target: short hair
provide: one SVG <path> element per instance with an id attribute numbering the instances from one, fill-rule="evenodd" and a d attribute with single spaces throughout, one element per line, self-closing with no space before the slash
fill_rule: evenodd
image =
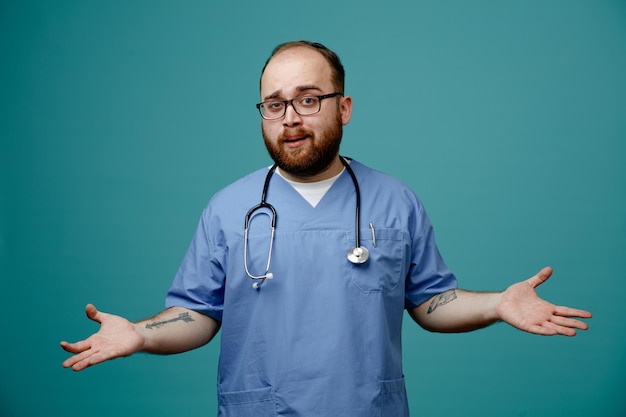
<path id="1" fill-rule="evenodd" d="M 329 64 L 331 68 L 331 80 L 337 92 L 344 93 L 345 77 L 345 70 L 337 54 L 322 44 L 320 43 L 303 40 L 299 41 L 290 41 L 276 46 L 265 63 L 261 73 L 261 77 L 272 58 L 279 53 L 286 50 L 297 47 L 306 47 L 314 50 L 322 54 Z"/>

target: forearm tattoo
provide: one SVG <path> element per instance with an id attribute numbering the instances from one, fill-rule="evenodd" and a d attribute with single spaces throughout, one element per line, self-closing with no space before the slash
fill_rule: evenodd
<path id="1" fill-rule="evenodd" d="M 171 319 L 158 322 L 150 323 L 146 324 L 146 328 L 150 330 L 154 328 L 155 327 L 159 327 L 162 325 L 175 322 L 177 321 L 192 322 L 194 321 L 192 317 L 190 316 L 188 312 L 183 312 L 185 313 L 180 313 L 179 316 Z"/>
<path id="2" fill-rule="evenodd" d="M 453 288 L 439 295 L 432 300 L 427 311 L 427 314 L 430 314 L 435 311 L 437 307 L 442 306 L 449 303 L 457 298 L 456 292 Z"/>

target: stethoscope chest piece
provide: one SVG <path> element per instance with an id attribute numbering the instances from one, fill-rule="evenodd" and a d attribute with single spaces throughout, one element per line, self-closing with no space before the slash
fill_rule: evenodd
<path id="1" fill-rule="evenodd" d="M 360 264 L 364 263 L 368 260 L 369 256 L 369 251 L 363 245 L 358 247 L 354 247 L 348 250 L 347 255 L 347 259 L 354 264 Z"/>

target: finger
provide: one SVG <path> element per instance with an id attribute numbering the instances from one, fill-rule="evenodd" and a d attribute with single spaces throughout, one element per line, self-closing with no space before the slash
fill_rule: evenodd
<path id="1" fill-rule="evenodd" d="M 568 326 L 564 326 L 557 324 L 553 322 L 545 322 L 544 326 L 555 330 L 557 335 L 558 334 L 570 337 L 574 336 L 577 334 L 576 329 Z"/>
<path id="2" fill-rule="evenodd" d="M 554 327 L 537 325 L 533 325 L 528 328 L 528 332 L 533 333 L 540 335 L 546 336 L 550 336 L 558 334 L 557 330 Z"/>
<path id="3" fill-rule="evenodd" d="M 119 355 L 117 355 L 108 351 L 96 350 L 91 349 L 73 357 L 66 360 L 66 361 L 71 368 L 75 371 L 80 371 L 89 367 L 103 362 L 113 358 Z"/>
<path id="4" fill-rule="evenodd" d="M 96 308 L 93 304 L 88 304 L 85 309 L 86 314 L 89 319 L 93 321 L 95 321 L 99 323 L 101 322 L 100 314 Z"/>
<path id="5" fill-rule="evenodd" d="M 553 316 L 550 321 L 556 325 L 560 326 L 574 329 L 574 328 L 587 331 L 588 327 L 587 323 L 577 320 L 564 317 L 557 316 Z"/>
<path id="6" fill-rule="evenodd" d="M 67 366 L 64 362 L 64 366 L 67 368 L 72 368 L 72 370 L 77 372 L 85 369 L 97 363 L 92 363 L 92 360 L 89 358 L 83 358 L 85 359 L 71 361 L 71 363 L 68 359 L 68 363 Z"/>
<path id="7" fill-rule="evenodd" d="M 555 310 L 555 314 L 559 316 L 568 317 L 591 318 L 592 314 L 588 311 L 567 307 L 562 306 L 558 306 Z"/>
<path id="8" fill-rule="evenodd" d="M 62 365 L 65 368 L 72 368 L 75 370 L 80 370 L 86 368 L 88 363 L 87 359 L 95 353 L 90 350 L 88 350 L 73 356 L 65 360 Z M 81 364 L 79 363 L 84 362 Z"/>
<path id="9" fill-rule="evenodd" d="M 88 304 L 85 310 L 87 317 L 91 320 L 100 324 L 108 317 L 111 316 L 110 314 L 97 310 L 95 306 L 92 304 Z"/>
<path id="10" fill-rule="evenodd" d="M 74 343 L 70 343 L 63 341 L 62 343 L 61 341 L 61 346 L 66 352 L 77 354 L 75 353 L 80 353 L 90 348 L 90 343 L 86 341 L 82 341 Z"/>
<path id="11" fill-rule="evenodd" d="M 536 288 L 544 282 L 549 279 L 553 272 L 553 270 L 551 267 L 547 266 L 540 270 L 536 275 L 532 277 L 525 281 L 533 288 Z"/>

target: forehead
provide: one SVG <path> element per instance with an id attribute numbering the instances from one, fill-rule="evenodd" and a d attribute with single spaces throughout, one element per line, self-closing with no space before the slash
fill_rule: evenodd
<path id="1" fill-rule="evenodd" d="M 319 91 L 328 92 L 332 89 L 332 73 L 330 65 L 322 54 L 310 48 L 302 47 L 295 47 L 280 52 L 269 61 L 261 78 L 261 97 L 265 98 L 274 96 L 285 97 L 294 95 L 303 89 L 319 89 Z"/>

